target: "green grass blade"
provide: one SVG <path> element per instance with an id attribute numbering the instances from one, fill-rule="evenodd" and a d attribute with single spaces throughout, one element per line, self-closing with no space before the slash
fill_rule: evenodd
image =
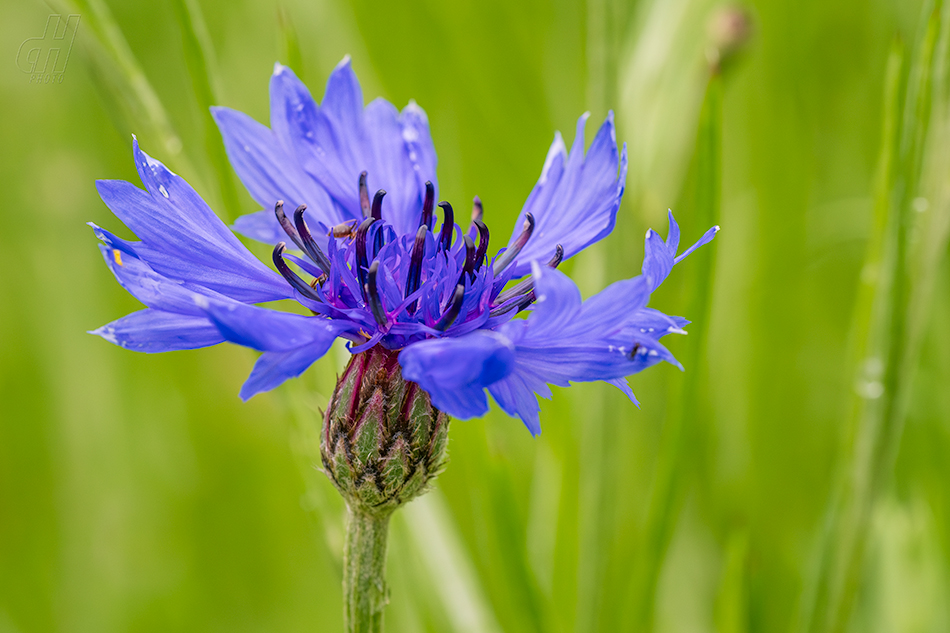
<path id="1" fill-rule="evenodd" d="M 291 68 L 300 80 L 305 82 L 304 67 L 303 60 L 299 44 L 299 38 L 289 12 L 283 4 L 278 7 L 278 25 L 280 33 L 280 58 L 283 64 Z"/>
<path id="2" fill-rule="evenodd" d="M 200 114 L 206 152 L 214 175 L 224 208 L 218 211 L 232 218 L 239 214 L 240 204 L 232 173 L 222 140 L 210 113 L 210 107 L 221 103 L 213 45 L 197 0 L 172 0 L 171 4 L 182 35 L 184 56 Z"/>
<path id="3" fill-rule="evenodd" d="M 106 3 L 102 0 L 77 0 L 65 3 L 70 11 L 84 15 L 84 25 L 92 31 L 99 50 L 90 52 L 93 65 L 98 71 L 101 86 L 109 90 L 104 96 L 105 101 L 115 100 L 123 104 L 129 128 L 151 135 L 161 144 L 164 152 L 163 161 L 180 169 L 187 162 L 182 152 L 182 142 L 156 92 L 152 87 Z"/>
<path id="4" fill-rule="evenodd" d="M 919 351 L 912 343 L 908 324 L 909 306 L 921 287 L 911 276 L 910 263 L 917 255 L 911 236 L 916 220 L 913 201 L 918 195 L 924 154 L 928 146 L 937 48 L 941 27 L 939 7 L 932 8 L 902 95 L 900 75 L 901 54 L 897 46 L 891 53 L 886 81 L 885 132 L 875 207 L 874 232 L 870 241 L 856 307 L 853 336 L 861 373 L 851 409 L 853 434 L 850 460 L 842 490 L 835 496 L 828 514 L 829 536 L 824 545 L 810 596 L 805 600 L 804 625 L 808 631 L 842 632 L 848 627 L 862 578 L 871 515 L 876 502 L 888 487 L 901 437 L 906 409 L 905 405 Z"/>
<path id="5" fill-rule="evenodd" d="M 434 490 L 404 508 L 400 514 L 400 519 L 406 522 L 418 557 L 422 560 L 454 631 L 461 633 L 495 633 L 501 631 L 465 549 L 454 525 L 440 491 Z"/>
<path id="6" fill-rule="evenodd" d="M 686 272 L 690 294 L 687 313 L 697 323 L 690 330 L 685 350 L 678 355 L 687 371 L 682 381 L 674 381 L 671 389 L 669 414 L 665 420 L 643 540 L 636 565 L 637 572 L 630 587 L 628 625 L 625 629 L 649 631 L 653 625 L 653 611 L 660 572 L 694 473 L 690 465 L 696 462 L 689 453 L 708 416 L 703 369 L 709 319 L 710 291 L 714 270 L 713 249 L 704 249 L 692 256 Z M 680 218 L 688 229 L 687 234 L 698 234 L 718 222 L 720 206 L 722 78 L 714 72 L 709 78 L 700 117 L 691 184 Z"/>
<path id="7" fill-rule="evenodd" d="M 905 55 L 903 43 L 896 39 L 890 51 L 885 72 L 882 138 L 874 200 L 872 225 L 859 284 L 851 328 L 852 367 L 859 368 L 845 440 L 846 450 L 850 451 L 861 415 L 867 403 L 867 395 L 877 392 L 880 376 L 880 362 L 870 351 L 872 344 L 872 324 L 885 282 L 884 257 L 900 150 L 900 134 L 906 88 Z M 839 525 L 847 478 L 851 472 L 844 467 L 840 476 L 842 483 L 828 507 L 818 561 L 811 580 L 805 591 L 799 621 L 799 628 L 804 631 L 813 630 L 824 617 L 829 607 L 829 594 L 836 548 L 843 538 L 834 534 Z"/>

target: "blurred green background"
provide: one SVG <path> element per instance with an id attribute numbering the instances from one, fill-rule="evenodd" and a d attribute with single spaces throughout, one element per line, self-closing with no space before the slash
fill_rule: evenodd
<path id="1" fill-rule="evenodd" d="M 688 244 L 714 222 L 724 227 L 713 245 L 677 268 L 651 305 L 693 319 L 690 335 L 668 342 L 687 372 L 663 365 L 632 379 L 642 410 L 602 383 L 558 390 L 542 407 L 543 435 L 534 440 L 519 422 L 493 410 L 485 419 L 452 424 L 449 467 L 433 492 L 396 515 L 389 545 L 389 631 L 845 631 L 950 631 L 950 272 L 945 254 L 948 208 L 947 11 L 918 0 L 754 0 L 735 15 L 714 0 L 388 2 L 364 0 L 260 2 L 201 0 L 43 2 L 2 0 L 0 13 L 0 192 L 0 633 L 158 631 L 340 631 L 342 504 L 317 469 L 319 414 L 347 352 L 338 349 L 299 379 L 243 405 L 236 396 L 255 354 L 234 346 L 150 356 L 124 351 L 84 332 L 138 308 L 104 268 L 86 221 L 121 229 L 93 188 L 95 178 L 137 179 L 131 159 L 131 132 L 147 151 L 184 175 L 226 220 L 258 209 L 228 168 L 206 105 L 223 104 L 268 121 L 267 83 L 275 60 L 290 64 L 320 99 L 328 72 L 350 53 L 367 99 L 381 95 L 401 106 L 413 98 L 429 113 L 443 197 L 460 205 L 479 194 L 490 226 L 505 233 L 536 180 L 555 128 L 571 140 L 576 117 L 588 109 L 597 125 L 611 108 L 631 154 L 627 191 L 614 234 L 566 266 L 587 294 L 638 272 L 645 228 L 665 229 L 666 208 L 674 208 Z M 21 41 L 39 36 L 51 13 L 83 16 L 62 83 L 36 85 L 15 63 Z M 745 47 L 731 55 L 729 37 L 740 34 L 749 25 Z"/>

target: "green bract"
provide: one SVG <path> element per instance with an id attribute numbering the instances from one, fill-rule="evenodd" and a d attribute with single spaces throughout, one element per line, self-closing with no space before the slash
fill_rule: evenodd
<path id="1" fill-rule="evenodd" d="M 322 460 L 325 471 L 353 510 L 382 514 L 388 513 L 422 493 L 446 463 L 449 417 L 432 406 L 429 396 L 414 383 L 404 380 L 396 353 L 378 346 L 353 356 L 338 381 L 326 412 L 321 443 Z"/>

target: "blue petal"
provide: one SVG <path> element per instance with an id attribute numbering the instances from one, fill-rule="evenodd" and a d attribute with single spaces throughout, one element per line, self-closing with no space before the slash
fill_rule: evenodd
<path id="1" fill-rule="evenodd" d="M 136 244 L 117 237 L 109 231 L 100 227 L 92 222 L 87 222 L 86 225 L 92 228 L 97 238 L 101 240 L 106 245 L 111 248 L 136 258 L 140 258 L 135 249 Z"/>
<path id="2" fill-rule="evenodd" d="M 584 150 L 584 129 L 588 115 L 583 115 L 578 121 L 575 139 L 570 154 L 566 152 L 561 136 L 557 133 L 548 153 L 541 176 L 525 204 L 509 242 L 510 247 L 520 234 L 525 215 L 530 212 L 535 218 L 535 228 L 531 238 L 517 259 L 515 276 L 522 276 L 530 270 L 530 260 L 548 260 L 560 243 L 564 249 L 564 260 L 569 258 L 609 234 L 613 229 L 624 189 L 627 167 L 626 147 L 618 156 L 612 111 L 601 127 L 585 157 Z"/>
<path id="3" fill-rule="evenodd" d="M 680 240 L 680 230 L 678 225 L 675 220 L 671 208 L 668 211 L 668 236 L 666 242 L 668 247 L 673 254 L 677 252 Z"/>
<path id="4" fill-rule="evenodd" d="M 346 89 L 346 73 L 339 65 L 330 75 L 324 109 L 320 109 L 306 87 L 289 68 L 277 64 L 270 81 L 271 127 L 282 143 L 295 157 L 310 178 L 315 178 L 329 194 L 339 202 L 352 219 L 362 217 L 359 203 L 358 178 L 360 171 L 367 167 L 361 166 L 354 171 L 353 163 L 362 164 L 358 144 L 346 141 L 355 135 L 362 136 L 362 96 L 357 82 L 355 87 L 357 95 Z M 358 107 L 358 116 L 348 111 Z M 345 106 L 348 101 L 353 103 L 351 107 Z M 330 86 L 339 86 L 331 91 Z"/>
<path id="5" fill-rule="evenodd" d="M 510 341 L 493 332 L 480 330 L 458 338 L 431 339 L 410 345 L 400 353 L 399 358 L 404 377 L 419 384 L 430 396 L 435 407 L 459 419 L 468 419 L 484 415 L 488 409 L 487 398 L 484 392 L 485 387 L 502 379 L 510 373 L 514 358 Z"/>
<path id="6" fill-rule="evenodd" d="M 198 299 L 198 305 L 217 327 L 226 340 L 261 351 L 284 352 L 317 343 L 327 348 L 340 333 L 353 327 L 351 323 L 331 321 L 321 317 L 292 314 L 240 303 Z"/>
<path id="7" fill-rule="evenodd" d="M 161 209 L 168 220 L 173 220 L 181 227 L 187 227 L 193 232 L 220 247 L 240 248 L 240 244 L 231 232 L 187 182 L 169 169 L 164 164 L 148 155 L 140 149 L 137 139 L 133 138 L 133 154 L 137 170 L 141 180 L 150 194 L 155 206 Z M 147 239 L 133 227 L 129 226 L 141 239 Z"/>
<path id="8" fill-rule="evenodd" d="M 265 209 L 257 212 L 240 216 L 234 222 L 232 226 L 233 230 L 248 238 L 267 244 L 275 245 L 280 242 L 289 242 L 289 237 L 276 219 L 274 209 Z"/>
<path id="9" fill-rule="evenodd" d="M 651 338 L 658 339 L 670 333 L 685 334 L 684 328 L 690 322 L 682 317 L 670 316 L 652 308 L 642 308 L 632 312 L 625 327 L 629 327 L 642 334 Z"/>
<path id="10" fill-rule="evenodd" d="M 489 386 L 489 392 L 503 410 L 510 415 L 521 419 L 533 436 L 539 435 L 541 431 L 539 414 L 540 408 L 536 394 L 540 394 L 550 399 L 550 391 L 544 381 L 529 372 L 519 371 Z"/>
<path id="11" fill-rule="evenodd" d="M 392 104 L 379 97 L 366 106 L 364 116 L 368 155 L 374 158 L 373 169 L 367 176 L 371 192 L 379 188 L 386 190 L 387 194 L 383 204 L 383 215 L 394 227 L 399 235 L 409 234 L 418 229 L 421 218 L 424 189 L 416 172 L 421 172 L 419 165 L 411 160 L 398 111 Z"/>
<path id="12" fill-rule="evenodd" d="M 667 240 L 663 240 L 652 229 L 647 231 L 645 242 L 645 253 L 642 268 L 643 273 L 650 281 L 653 291 L 666 279 L 674 265 L 680 262 L 697 249 L 702 246 L 711 242 L 719 230 L 719 226 L 713 226 L 694 244 L 677 257 L 676 253 L 680 239 L 680 231 L 671 210 L 668 215 L 669 221 L 669 230 Z"/>
<path id="13" fill-rule="evenodd" d="M 628 397 L 628 398 L 633 404 L 639 408 L 640 404 L 625 377 L 606 381 L 606 382 L 615 386 Z"/>
<path id="14" fill-rule="evenodd" d="M 135 351 L 151 353 L 200 348 L 215 345 L 224 341 L 218 330 L 206 317 L 177 314 L 148 308 L 128 315 L 90 332 L 118 346 Z"/>
<path id="15" fill-rule="evenodd" d="M 431 181 L 438 190 L 438 184 L 436 179 L 437 157 L 431 136 L 428 119 L 425 111 L 412 100 L 401 112 L 401 122 L 403 126 L 402 136 L 407 146 L 417 179 L 423 192 L 426 180 Z"/>
<path id="16" fill-rule="evenodd" d="M 317 106 L 306 87 L 287 68 L 277 65 L 271 81 L 272 128 L 279 137 L 292 148 L 304 170 L 319 182 L 335 201 L 353 217 L 361 217 L 358 186 L 359 174 L 368 171 L 367 183 L 371 193 L 382 188 L 388 193 L 383 209 L 384 218 L 393 225 L 399 234 L 411 233 L 417 228 L 424 194 L 424 181 L 429 180 L 435 183 L 435 155 L 424 114 L 418 106 L 410 104 L 401 116 L 391 104 L 379 98 L 364 109 L 362 92 L 349 61 L 346 57 L 331 74 L 322 106 Z"/>
<path id="17" fill-rule="evenodd" d="M 538 338 L 549 336 L 555 339 L 561 339 L 580 327 L 586 332 L 588 328 L 577 321 L 581 308 L 581 295 L 575 283 L 565 274 L 557 269 L 542 267 L 535 262 L 531 262 L 536 300 L 530 320 L 530 326 L 533 337 Z M 513 326 L 519 323 L 514 321 Z"/>
<path id="18" fill-rule="evenodd" d="M 292 294 L 289 285 L 278 275 L 254 257 L 183 180 L 140 151 L 135 143 L 135 157 L 144 181 L 152 189 L 148 193 L 125 181 L 97 181 L 97 188 L 102 199 L 118 218 L 143 241 L 134 245 L 135 252 L 157 272 L 169 278 L 194 283 L 241 301 L 258 302 L 287 298 Z"/>
<path id="19" fill-rule="evenodd" d="M 324 341 L 318 341 L 308 345 L 283 352 L 266 352 L 258 358 L 250 375 L 241 388 L 239 395 L 245 401 L 260 393 L 274 389 L 288 379 L 299 376 L 312 364 L 327 352 L 329 344 L 324 345 Z"/>
<path id="20" fill-rule="evenodd" d="M 266 211 L 270 211 L 270 220 L 274 231 L 286 237 L 281 230 L 272 210 L 278 200 L 283 200 L 286 208 L 292 210 L 302 204 L 308 205 L 308 214 L 330 226 L 349 218 L 341 215 L 326 192 L 308 175 L 300 168 L 295 156 L 284 146 L 270 129 L 243 113 L 223 107 L 212 107 L 211 112 L 221 132 L 230 162 L 250 194 Z"/>
<path id="21" fill-rule="evenodd" d="M 661 237 L 653 229 L 648 229 L 645 237 L 644 258 L 642 265 L 642 272 L 650 285 L 652 291 L 659 287 L 669 274 L 674 264 L 675 252 L 671 252 Z"/>
<path id="22" fill-rule="evenodd" d="M 581 319 L 585 327 L 594 332 L 608 333 L 622 327 L 632 313 L 646 306 L 652 290 L 646 278 L 641 275 L 630 279 L 621 280 L 612 284 L 600 292 L 584 301 L 581 310 Z"/>
<path id="23" fill-rule="evenodd" d="M 179 314 L 202 316 L 201 312 L 195 304 L 196 298 L 200 296 L 195 287 L 187 287 L 183 284 L 166 278 L 153 270 L 143 261 L 117 249 L 99 245 L 100 250 L 107 265 L 123 288 L 148 307 Z M 208 294 L 214 294 L 205 289 Z"/>
<path id="24" fill-rule="evenodd" d="M 698 248 L 711 242 L 721 228 L 717 225 L 712 227 L 704 233 L 702 237 L 685 251 L 674 259 L 674 263 L 678 263 L 684 259 Z"/>
<path id="25" fill-rule="evenodd" d="M 326 86 L 323 104 L 323 108 L 341 132 L 351 138 L 356 138 L 362 130 L 362 115 L 364 104 L 364 100 L 360 84 L 353 70 L 350 56 L 346 55 L 331 73 Z"/>

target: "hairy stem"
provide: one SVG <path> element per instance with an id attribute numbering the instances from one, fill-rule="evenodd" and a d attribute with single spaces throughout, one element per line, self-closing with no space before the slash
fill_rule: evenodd
<path id="1" fill-rule="evenodd" d="M 343 562 L 344 623 L 347 633 L 380 633 L 383 629 L 383 610 L 388 602 L 388 590 L 385 580 L 385 568 L 388 531 L 391 512 L 376 514 L 350 508 L 348 512 L 346 537 Z"/>

